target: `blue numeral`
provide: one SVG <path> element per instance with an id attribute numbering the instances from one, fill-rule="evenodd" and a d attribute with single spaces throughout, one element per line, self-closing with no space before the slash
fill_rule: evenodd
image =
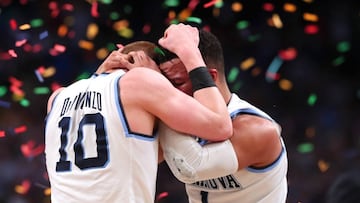
<path id="1" fill-rule="evenodd" d="M 104 117 L 99 113 L 94 114 L 86 114 L 82 119 L 79 124 L 78 129 L 77 139 L 73 147 L 75 155 L 75 165 L 82 170 L 92 168 L 97 168 L 105 166 L 109 158 L 107 146 L 108 146 L 107 139 L 107 135 L 104 126 Z M 56 171 L 58 172 L 71 170 L 71 162 L 67 160 L 67 153 L 65 149 L 68 143 L 68 134 L 71 118 L 69 117 L 64 117 L 59 123 L 59 128 L 61 128 L 61 145 L 59 150 L 60 158 L 56 165 Z M 84 138 L 83 129 L 85 125 L 95 125 L 96 142 L 97 152 L 97 156 L 89 158 L 84 158 L 84 148 L 82 143 Z"/>

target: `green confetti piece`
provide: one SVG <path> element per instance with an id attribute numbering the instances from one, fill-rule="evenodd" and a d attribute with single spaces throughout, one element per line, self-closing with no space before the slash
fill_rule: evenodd
<path id="1" fill-rule="evenodd" d="M 349 42 L 345 41 L 341 42 L 337 45 L 337 50 L 342 53 L 347 52 L 349 51 L 351 46 Z"/>
<path id="2" fill-rule="evenodd" d="M 261 38 L 261 35 L 259 34 L 255 34 L 257 35 L 251 35 L 248 37 L 248 41 L 250 42 L 254 42 Z"/>
<path id="3" fill-rule="evenodd" d="M 312 106 L 316 103 L 317 99 L 317 95 L 313 93 L 314 94 L 310 94 L 307 101 L 308 105 Z"/>
<path id="4" fill-rule="evenodd" d="M 232 87 L 232 91 L 236 91 L 234 92 L 239 91 L 242 86 L 242 82 L 240 81 L 236 82 Z"/>
<path id="5" fill-rule="evenodd" d="M 112 51 L 116 49 L 118 49 L 114 43 L 108 43 L 106 46 L 107 49 L 111 51 Z"/>
<path id="6" fill-rule="evenodd" d="M 33 28 L 37 27 L 41 27 L 43 24 L 43 20 L 38 18 L 36 19 L 34 19 L 30 21 L 30 22 L 31 27 L 35 27 Z"/>
<path id="7" fill-rule="evenodd" d="M 189 17 L 185 20 L 188 22 L 193 22 L 199 24 L 203 23 L 201 22 L 203 21 L 199 18 L 195 17 Z"/>
<path id="8" fill-rule="evenodd" d="M 177 0 L 167 0 L 164 2 L 165 6 L 170 7 L 175 7 L 179 6 L 179 1 Z"/>
<path id="9" fill-rule="evenodd" d="M 89 72 L 85 72 L 81 74 L 75 79 L 78 80 L 89 78 L 90 74 Z"/>
<path id="10" fill-rule="evenodd" d="M 297 150 L 298 152 L 303 153 L 309 153 L 313 151 L 314 149 L 314 145 L 311 143 L 303 143 L 299 145 L 298 144 Z"/>
<path id="11" fill-rule="evenodd" d="M 0 97 L 4 96 L 7 92 L 7 88 L 4 86 L 0 86 Z"/>
<path id="12" fill-rule="evenodd" d="M 25 99 L 21 99 L 20 101 L 20 105 L 24 107 L 29 107 L 30 105 L 30 101 L 24 98 Z"/>
<path id="13" fill-rule="evenodd" d="M 111 0 L 101 0 L 100 2 L 104 4 L 110 4 L 114 2 Z"/>
<path id="14" fill-rule="evenodd" d="M 159 54 L 163 56 L 165 56 L 165 55 L 164 51 L 159 48 L 160 47 L 155 47 L 154 50 L 154 52 Z"/>
<path id="15" fill-rule="evenodd" d="M 132 6 L 128 5 L 125 5 L 124 8 L 124 12 L 127 14 L 131 14 L 131 13 L 133 10 Z"/>
<path id="16" fill-rule="evenodd" d="M 235 81 L 239 73 L 239 68 L 235 67 L 233 67 L 230 71 L 228 75 L 228 82 L 232 83 L 233 82 Z"/>
<path id="17" fill-rule="evenodd" d="M 344 56 L 340 56 L 338 57 L 332 61 L 332 65 L 334 66 L 338 66 L 344 63 L 345 61 L 345 57 Z"/>
<path id="18" fill-rule="evenodd" d="M 222 1 L 217 1 L 214 5 L 215 8 L 222 8 L 224 6 L 224 2 Z"/>
<path id="19" fill-rule="evenodd" d="M 113 20 L 118 20 L 120 18 L 120 14 L 119 13 L 114 11 L 115 12 L 111 12 L 109 15 L 110 19 Z"/>
<path id="20" fill-rule="evenodd" d="M 249 22 L 244 20 L 245 21 L 240 21 L 236 24 L 236 28 L 241 30 L 247 28 L 249 26 Z"/>
<path id="21" fill-rule="evenodd" d="M 174 19 L 170 21 L 170 24 L 178 24 L 179 22 L 179 20 L 178 19 Z"/>
<path id="22" fill-rule="evenodd" d="M 34 94 L 38 94 L 36 95 L 43 94 L 48 94 L 50 91 L 48 87 L 37 87 L 35 88 L 34 89 Z"/>

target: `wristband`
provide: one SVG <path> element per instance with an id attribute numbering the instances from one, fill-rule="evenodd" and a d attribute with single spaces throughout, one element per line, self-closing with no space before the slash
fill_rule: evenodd
<path id="1" fill-rule="evenodd" d="M 189 77 L 192 83 L 192 87 L 193 91 L 194 92 L 198 90 L 203 88 L 212 87 L 216 86 L 215 83 L 208 70 L 206 67 L 197 67 L 189 72 Z"/>

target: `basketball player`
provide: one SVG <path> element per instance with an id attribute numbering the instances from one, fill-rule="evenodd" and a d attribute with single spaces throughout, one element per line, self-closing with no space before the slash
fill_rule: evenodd
<path id="1" fill-rule="evenodd" d="M 235 93 L 231 93 L 227 85 L 224 70 L 224 63 L 222 47 L 216 36 L 209 32 L 201 30 L 199 48 L 208 69 L 227 104 L 229 113 L 232 119 L 233 129 L 233 135 L 228 141 L 220 142 L 207 142 L 200 139 L 197 143 L 193 137 L 179 134 L 174 130 L 163 125 L 159 129 L 160 142 L 164 152 L 165 159 L 174 175 L 181 181 L 186 183 L 186 190 L 190 203 L 235 203 L 239 202 L 244 203 L 282 203 L 286 202 L 287 192 L 287 175 L 288 163 L 286 151 L 280 132 L 280 126 L 267 114 L 258 108 L 239 98 Z M 160 65 L 160 69 L 176 88 L 189 94 L 193 93 L 193 85 L 180 59 L 172 59 L 170 63 L 164 63 Z"/>
<path id="2" fill-rule="evenodd" d="M 226 110 L 226 105 L 207 70 L 198 48 L 199 37 L 198 30 L 186 25 L 170 25 L 159 42 L 162 46 L 175 53 L 181 59 L 190 75 L 193 85 L 194 93 L 193 98 L 174 88 L 168 80 L 158 72 L 150 69 L 156 69 L 156 64 L 143 52 L 130 52 L 129 55 L 133 61 L 131 64 L 135 67 L 130 71 L 118 70 L 108 74 L 97 75 L 74 83 L 53 93 L 48 100 L 48 112 L 45 129 L 45 144 L 46 164 L 51 186 L 51 203 L 96 202 L 110 202 L 145 203 L 154 202 L 155 188 L 158 160 L 158 139 L 156 135 L 158 119 L 170 127 L 178 131 L 189 134 L 195 134 L 206 139 L 217 141 L 227 139 L 232 135 L 231 121 Z M 188 49 L 180 49 L 184 45 Z"/>

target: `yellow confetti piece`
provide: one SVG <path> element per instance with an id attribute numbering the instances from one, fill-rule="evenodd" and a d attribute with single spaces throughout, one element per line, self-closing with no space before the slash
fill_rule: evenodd
<path id="1" fill-rule="evenodd" d="M 120 31 L 119 29 L 118 34 L 123 37 L 128 39 L 133 37 L 134 33 L 133 30 L 129 29 L 130 28 L 126 28 L 121 30 Z"/>
<path id="2" fill-rule="evenodd" d="M 52 66 L 48 67 L 47 70 L 46 68 L 42 74 L 43 77 L 46 78 L 53 76 L 56 72 L 56 68 Z"/>
<path id="3" fill-rule="evenodd" d="M 169 10 L 168 17 L 170 20 L 177 18 L 176 17 L 176 12 L 172 10 L 170 12 Z"/>
<path id="4" fill-rule="evenodd" d="M 31 28 L 31 25 L 29 24 L 24 24 L 19 26 L 19 30 L 27 30 Z"/>
<path id="5" fill-rule="evenodd" d="M 81 48 L 82 48 L 86 50 L 92 50 L 94 47 L 93 43 L 85 40 L 79 40 L 78 46 Z"/>
<path id="6" fill-rule="evenodd" d="M 113 28 L 115 31 L 119 31 L 128 27 L 129 25 L 129 24 L 128 20 L 122 20 L 118 21 L 113 24 Z"/>
<path id="7" fill-rule="evenodd" d="M 57 31 L 58 35 L 58 36 L 63 37 L 67 35 L 68 31 L 68 27 L 65 25 L 60 25 Z"/>
<path id="8" fill-rule="evenodd" d="M 296 11 L 297 9 L 296 5 L 295 5 L 291 3 L 285 3 L 283 7 L 283 9 L 287 12 L 288 12 L 292 13 Z"/>
<path id="9" fill-rule="evenodd" d="M 281 20 L 279 15 L 277 14 L 273 14 L 272 19 L 273 25 L 277 28 L 282 28 L 283 26 L 283 24 Z"/>
<path id="10" fill-rule="evenodd" d="M 98 33 L 99 29 L 98 30 L 98 25 L 94 23 L 92 23 L 88 25 L 87 30 L 87 38 L 91 40 L 95 38 Z"/>
<path id="11" fill-rule="evenodd" d="M 306 3 L 312 3 L 314 1 L 312 0 L 302 0 Z"/>
<path id="12" fill-rule="evenodd" d="M 245 60 L 240 64 L 240 68 L 245 71 L 246 70 L 247 70 L 254 65 L 256 61 L 255 58 L 251 57 L 249 58 L 248 58 Z"/>
<path id="13" fill-rule="evenodd" d="M 106 48 L 103 48 L 99 49 L 96 53 L 97 58 L 101 60 L 105 59 L 108 55 L 109 53 L 109 52 Z"/>
<path id="14" fill-rule="evenodd" d="M 183 22 L 189 17 L 193 14 L 192 13 L 191 9 L 187 8 L 183 9 L 179 14 L 178 17 L 179 21 Z"/>
<path id="15" fill-rule="evenodd" d="M 239 2 L 234 2 L 231 7 L 232 9 L 232 11 L 237 12 L 238 12 L 242 11 L 243 7 L 243 5 Z"/>
<path id="16" fill-rule="evenodd" d="M 318 163 L 319 170 L 322 172 L 326 172 L 330 167 L 330 166 L 331 165 L 323 160 L 319 160 Z"/>
<path id="17" fill-rule="evenodd" d="M 44 195 L 49 196 L 51 195 L 51 189 L 50 188 L 46 188 L 45 190 L 44 188 L 44 192 L 43 190 Z"/>
<path id="18" fill-rule="evenodd" d="M 318 16 L 316 14 L 308 13 L 304 13 L 303 15 L 303 19 L 311 22 L 317 22 L 318 20 Z"/>
<path id="19" fill-rule="evenodd" d="M 293 86 L 292 82 L 289 80 L 285 79 L 281 79 L 279 82 L 279 86 L 282 90 L 287 91 L 291 90 Z"/>

